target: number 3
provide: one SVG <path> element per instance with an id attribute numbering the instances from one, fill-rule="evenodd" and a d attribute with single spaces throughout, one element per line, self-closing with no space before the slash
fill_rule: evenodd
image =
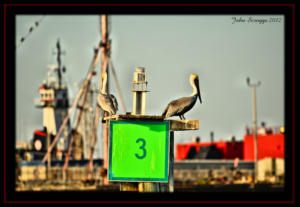
<path id="1" fill-rule="evenodd" d="M 146 154 L 146 150 L 145 147 L 146 143 L 145 139 L 141 138 L 140 138 L 136 140 L 136 143 L 141 142 L 139 141 L 143 142 L 142 146 L 138 147 L 142 150 L 143 150 L 143 154 L 141 156 L 136 153 L 135 155 L 138 159 L 142 159 L 145 158 Z"/>

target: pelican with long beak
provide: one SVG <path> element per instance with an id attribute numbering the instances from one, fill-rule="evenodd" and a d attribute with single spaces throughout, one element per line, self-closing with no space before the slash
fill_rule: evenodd
<path id="1" fill-rule="evenodd" d="M 108 73 L 104 72 L 101 77 L 102 77 L 102 87 L 101 91 L 98 95 L 97 103 L 100 108 L 104 111 L 108 112 L 111 115 L 115 115 L 118 109 L 118 104 L 116 99 L 114 95 L 106 93 L 106 90 L 105 90 L 107 82 L 107 74 Z"/>
<path id="2" fill-rule="evenodd" d="M 185 119 L 184 115 L 187 111 L 188 112 L 195 104 L 198 97 L 201 104 L 202 102 L 199 87 L 199 80 L 198 75 L 195 74 L 191 74 L 190 77 L 190 83 L 193 88 L 193 93 L 188 97 L 184 97 L 173 101 L 169 103 L 165 109 L 162 114 L 166 118 L 173 116 L 179 116 L 181 120 L 182 119 Z"/>

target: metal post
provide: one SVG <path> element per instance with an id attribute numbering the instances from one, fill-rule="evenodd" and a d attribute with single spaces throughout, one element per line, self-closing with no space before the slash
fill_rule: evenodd
<path id="1" fill-rule="evenodd" d="M 147 84 L 145 70 L 143 67 L 137 67 L 136 70 L 136 72 L 134 72 L 134 79 L 132 83 L 134 88 L 133 89 L 134 94 L 133 95 L 133 110 L 132 114 L 137 115 L 145 115 L 146 104 L 146 100 Z"/>
<path id="2" fill-rule="evenodd" d="M 133 113 L 131 114 L 138 115 L 145 115 L 145 101 L 146 103 L 145 96 L 146 92 L 139 89 L 141 88 L 142 83 L 140 83 L 140 74 L 137 73 L 143 73 L 145 72 L 144 68 L 140 67 L 138 67 L 137 66 L 136 71 L 134 74 L 134 78 L 133 82 L 137 83 L 137 86 L 136 91 L 134 88 L 133 103 Z M 150 183 L 140 182 L 142 183 L 138 183 L 138 191 L 140 192 L 144 192 L 149 191 L 147 192 L 155 191 L 154 186 Z"/>
<path id="3" fill-rule="evenodd" d="M 170 155 L 169 172 L 169 192 L 174 192 L 174 131 L 170 131 Z"/>
<path id="4" fill-rule="evenodd" d="M 134 97 L 133 102 L 134 100 L 133 109 L 133 114 L 138 115 L 145 115 L 146 101 L 146 96 L 147 88 L 144 88 L 144 84 L 147 84 L 146 78 L 145 69 L 141 67 L 137 67 L 134 76 L 134 82 L 138 84 L 138 89 L 137 87 L 135 91 L 134 89 Z M 159 184 L 157 183 L 145 182 L 141 182 L 138 184 L 139 192 L 158 192 L 159 190 Z"/>
<path id="5" fill-rule="evenodd" d="M 104 46 L 103 61 L 101 67 L 101 73 L 107 73 L 107 82 L 105 88 L 105 90 L 108 94 L 109 92 L 109 80 L 108 61 L 109 48 L 108 33 L 108 20 L 107 15 L 102 15 L 101 18 L 101 25 L 102 39 L 102 43 Z M 103 123 L 102 125 L 103 141 L 104 146 L 103 151 L 103 165 L 106 170 L 108 167 L 108 125 L 107 123 Z M 106 185 L 110 184 L 109 183 L 106 176 L 104 179 L 104 184 Z M 108 113 L 107 112 L 103 112 L 104 114 L 103 113 L 104 116 L 108 116 Z M 101 88 L 103 87 L 103 83 L 101 80 Z"/>
<path id="6" fill-rule="evenodd" d="M 248 86 L 252 87 L 252 103 L 253 121 L 253 127 L 254 145 L 254 155 L 255 163 L 254 161 L 255 166 L 254 179 L 254 184 L 258 183 L 257 182 L 258 172 L 258 149 L 257 132 L 257 117 L 256 100 L 256 87 L 257 87 L 261 84 L 259 80 L 257 84 L 250 84 L 250 78 L 247 78 L 247 82 Z"/>
<path id="7" fill-rule="evenodd" d="M 49 157 L 48 155 L 47 164 L 47 180 L 51 179 L 50 178 L 50 174 L 51 164 L 51 153 Z M 50 138 L 50 132 L 49 134 L 47 130 L 47 150 L 50 146 L 50 141 L 51 143 Z"/>
<path id="8" fill-rule="evenodd" d="M 57 58 L 58 66 L 57 70 L 58 74 L 58 78 L 59 88 L 61 88 L 61 61 L 60 57 L 61 53 L 59 39 L 57 42 L 57 51 L 58 49 L 57 54 Z"/>
<path id="9" fill-rule="evenodd" d="M 134 78 L 132 82 L 133 86 L 133 110 L 132 114 L 135 115 L 145 115 L 146 97 L 147 88 L 147 84 L 145 70 L 143 67 L 137 67 L 135 72 L 134 73 Z M 158 183 L 145 182 L 135 183 L 126 183 L 126 182 L 120 184 L 120 190 L 123 191 L 129 191 L 150 192 L 159 192 L 159 188 L 160 188 Z"/>

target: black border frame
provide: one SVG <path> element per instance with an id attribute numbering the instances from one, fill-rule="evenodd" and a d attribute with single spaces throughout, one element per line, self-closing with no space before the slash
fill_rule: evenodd
<path id="1" fill-rule="evenodd" d="M 254 204 L 258 203 L 267 204 L 295 204 L 295 86 L 295 4 L 284 3 L 274 4 L 164 4 L 59 4 L 55 3 L 51 4 L 26 4 L 18 3 L 16 4 L 4 4 L 3 9 L 3 55 L 3 89 L 4 94 L 3 109 L 3 162 L 4 166 L 3 177 L 3 200 L 4 204 L 23 203 L 31 204 L 36 203 L 73 203 L 75 204 L 86 203 L 178 203 L 247 203 Z M 12 138 L 8 138 L 14 131 L 14 121 L 15 99 L 14 94 L 9 92 L 15 90 L 14 67 L 14 56 L 15 52 L 14 47 L 15 40 L 13 35 L 15 31 L 13 18 L 15 14 L 42 14 L 46 13 L 55 14 L 99 14 L 99 12 L 114 14 L 197 14 L 210 14 L 214 15 L 223 14 L 284 14 L 286 19 L 285 30 L 285 121 L 286 134 L 285 136 L 286 186 L 284 193 L 279 194 L 269 193 L 259 194 L 251 193 L 246 195 L 238 193 L 238 197 L 231 194 L 205 194 L 201 196 L 190 194 L 180 194 L 181 199 L 178 199 L 179 194 L 175 193 L 172 195 L 168 194 L 164 197 L 130 194 L 123 194 L 113 195 L 104 193 L 101 197 L 107 200 L 99 200 L 98 194 L 88 192 L 70 192 L 60 193 L 55 192 L 19 193 L 14 191 L 14 177 L 11 173 L 14 168 L 14 150 L 7 149 L 14 149 L 15 142 Z M 82 200 L 75 201 L 72 199 L 77 198 L 78 193 L 86 198 Z M 119 195 L 120 201 L 114 198 Z M 219 196 L 219 201 L 214 200 Z M 54 196 L 58 200 L 53 200 Z M 206 200 L 198 200 L 204 198 Z"/>

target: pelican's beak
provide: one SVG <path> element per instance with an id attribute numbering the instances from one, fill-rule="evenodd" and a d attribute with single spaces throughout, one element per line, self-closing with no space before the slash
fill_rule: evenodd
<path id="1" fill-rule="evenodd" d="M 199 87 L 200 89 L 199 85 L 199 81 L 197 77 L 195 80 L 195 84 L 197 89 L 197 93 L 200 103 L 202 104 L 201 96 L 200 91 Z"/>

